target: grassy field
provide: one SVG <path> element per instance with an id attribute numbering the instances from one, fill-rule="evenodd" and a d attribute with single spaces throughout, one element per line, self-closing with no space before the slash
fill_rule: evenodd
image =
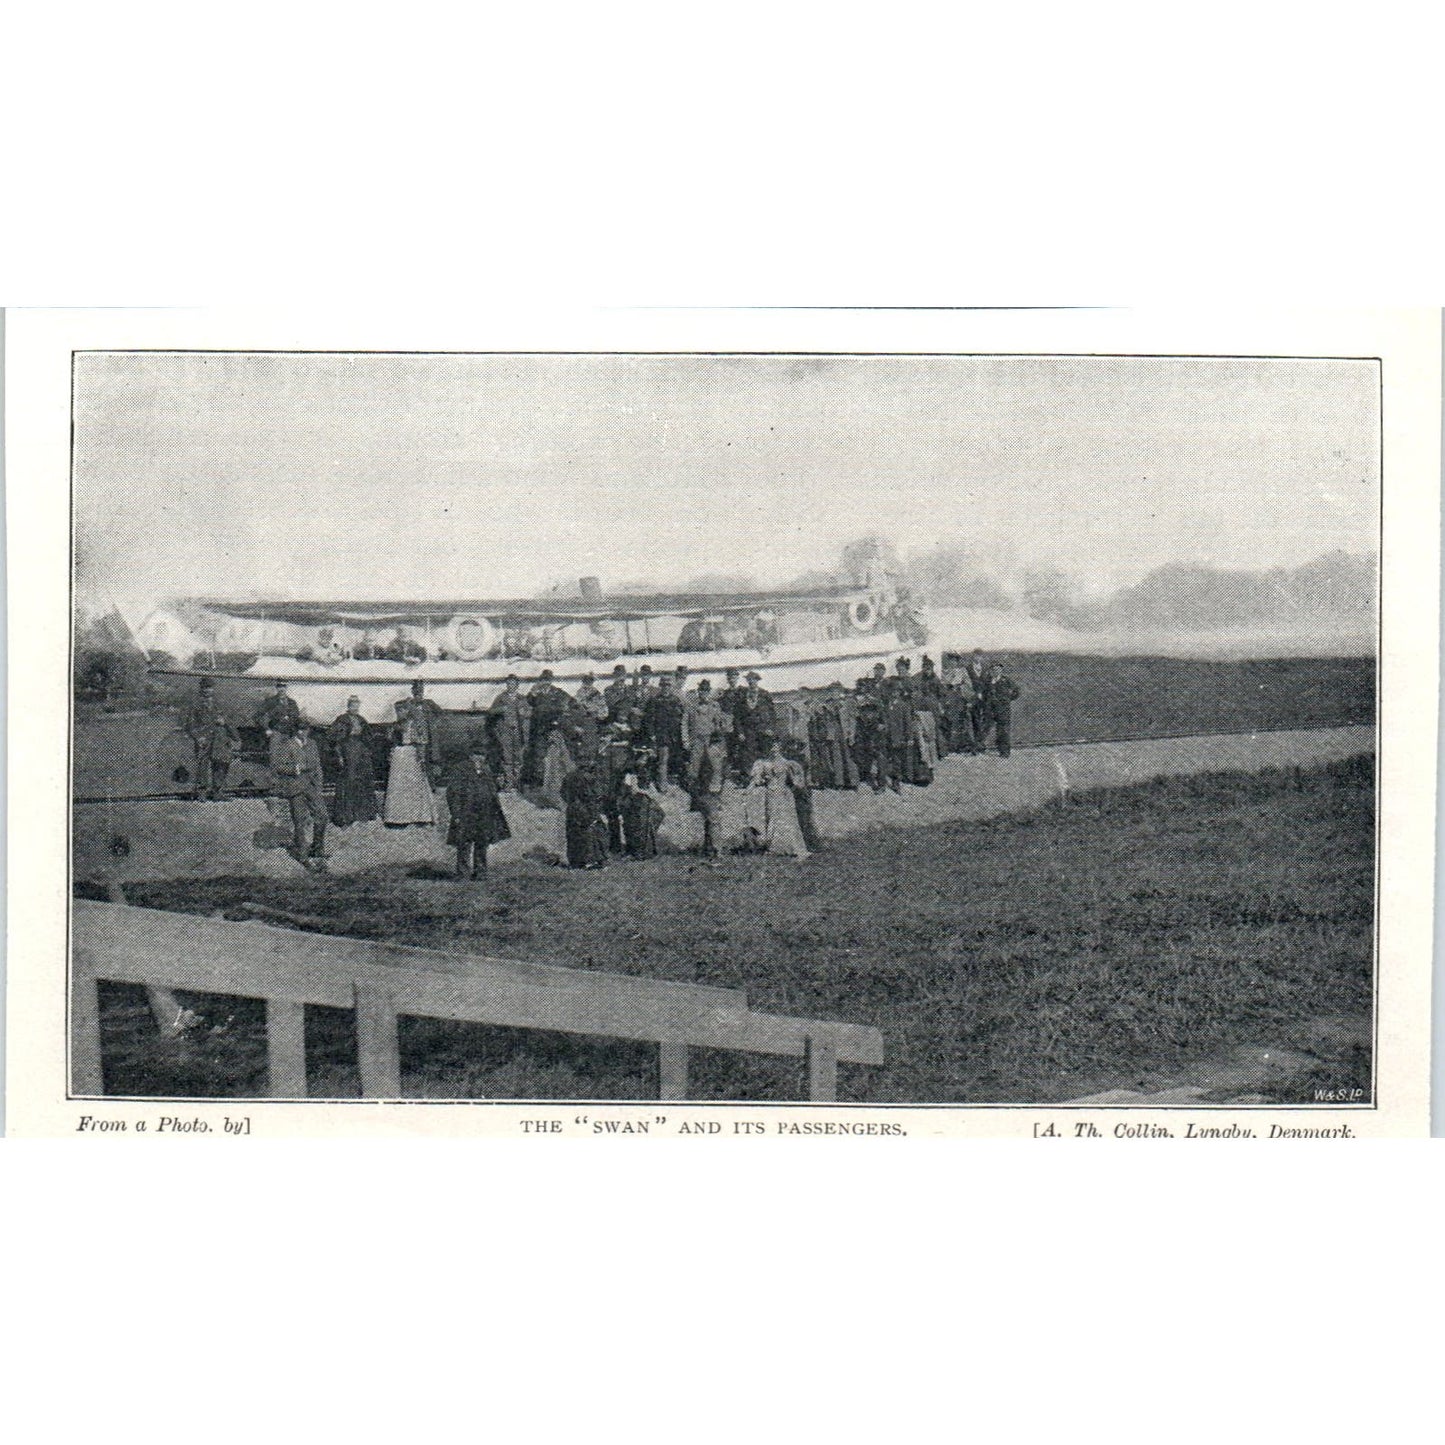
<path id="1" fill-rule="evenodd" d="M 1154 657 L 1097 657 L 1057 654 L 999 655 L 1024 694 L 1015 708 L 1015 745 L 1098 740 L 1133 736 L 1152 737 L 1373 723 L 1375 715 L 1375 661 L 1371 658 L 1286 658 L 1252 661 L 1227 661 Z"/>
<path id="2" fill-rule="evenodd" d="M 289 881 L 226 879 L 132 886 L 132 903 L 209 913 L 248 900 L 328 918 L 336 933 L 737 987 L 762 1011 L 876 1024 L 885 1035 L 885 1067 L 843 1066 L 840 1099 L 902 1102 L 1051 1102 L 1115 1087 L 1160 1087 L 1243 1046 L 1319 1053 L 1319 1069 L 1276 1092 L 1280 1102 L 1309 1102 L 1312 1087 L 1368 1086 L 1373 911 L 1373 759 L 1358 759 L 1306 771 L 1205 775 L 1087 793 L 1031 814 L 873 834 L 837 844 L 807 862 L 737 857 L 713 871 L 680 854 L 585 874 L 524 863 L 477 887 L 403 871 Z M 639 1098 L 656 1091 L 656 1050 L 643 1045 L 404 1018 L 401 1037 L 405 1093 L 433 1097 Z M 124 1094 L 253 1095 L 261 1092 L 264 1050 L 258 1002 L 204 999 L 199 1007 L 220 1030 L 181 1043 L 159 1038 L 138 988 L 103 987 L 106 1090 Z M 698 1050 L 691 1085 L 698 1099 L 781 1100 L 800 1097 L 801 1071 L 787 1060 Z M 355 1041 L 349 1012 L 312 1008 L 307 1024 L 311 1090 L 318 1095 L 355 1095 Z"/>

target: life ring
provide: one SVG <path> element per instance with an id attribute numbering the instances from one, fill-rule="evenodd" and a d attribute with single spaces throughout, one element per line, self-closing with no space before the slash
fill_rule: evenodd
<path id="1" fill-rule="evenodd" d="M 870 599 L 860 599 L 849 603 L 846 609 L 846 619 L 850 627 L 857 632 L 869 632 L 875 627 L 878 620 L 878 609 Z"/>
<path id="2" fill-rule="evenodd" d="M 446 635 L 448 650 L 456 657 L 469 661 L 484 657 L 490 652 L 495 640 L 495 629 L 485 617 L 469 614 L 459 614 L 452 619 L 447 628 Z"/>

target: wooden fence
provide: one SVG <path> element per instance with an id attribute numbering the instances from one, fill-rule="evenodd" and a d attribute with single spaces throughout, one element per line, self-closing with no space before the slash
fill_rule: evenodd
<path id="1" fill-rule="evenodd" d="M 689 1049 L 697 1046 L 804 1058 L 810 1100 L 835 1100 L 837 1063 L 882 1064 L 882 1037 L 874 1027 L 752 1013 L 743 991 L 522 962 L 499 960 L 86 900 L 74 901 L 72 936 L 71 1084 L 76 1097 L 103 1095 L 97 981 L 102 980 L 256 998 L 265 1000 L 269 1095 L 278 1098 L 306 1098 L 304 1009 L 307 1004 L 355 1010 L 361 1096 L 394 1099 L 401 1095 L 397 1021 L 400 1014 L 656 1042 L 659 1047 L 659 1098 L 686 1099 Z"/>

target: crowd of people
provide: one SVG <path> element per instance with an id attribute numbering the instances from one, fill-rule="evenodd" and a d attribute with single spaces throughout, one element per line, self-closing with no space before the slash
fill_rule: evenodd
<path id="1" fill-rule="evenodd" d="M 568 866 L 601 868 L 611 855 L 655 857 L 663 813 L 656 796 L 680 788 L 702 820 L 704 855 L 715 861 L 723 851 L 724 800 L 742 794 L 742 847 L 803 859 L 819 847 L 812 816 L 813 791 L 867 788 L 880 792 L 930 784 L 941 758 L 951 753 L 1011 752 L 1011 713 L 1020 690 L 1001 666 L 977 652 L 940 673 L 926 655 L 916 674 L 908 657 L 899 658 L 892 673 L 880 662 L 850 690 L 839 683 L 777 697 L 762 688 L 759 673 L 728 671 L 721 687 L 704 678 L 692 687 L 686 666 L 658 674 L 646 663 L 632 673 L 618 663 L 604 687 L 589 673 L 574 695 L 559 687 L 548 670 L 523 693 L 521 679 L 511 676 L 488 709 L 469 718 L 464 757 L 447 760 L 441 711 L 416 681 L 389 728 L 379 729 L 362 717 L 358 697 L 318 736 L 281 681 L 255 718 L 266 733 L 276 795 L 289 806 L 295 856 L 319 867 L 328 824 L 343 827 L 380 817 L 390 827 L 433 826 L 438 820 L 437 790 L 444 789 L 458 876 L 481 877 L 488 846 L 511 836 L 498 794 L 509 790 L 563 810 Z M 215 706 L 211 683 L 205 682 L 186 726 L 196 744 L 198 796 L 219 796 L 240 737 Z M 377 805 L 377 731 L 390 733 L 384 801 Z M 323 795 L 322 746 L 331 753 L 336 781 L 329 813 Z"/>

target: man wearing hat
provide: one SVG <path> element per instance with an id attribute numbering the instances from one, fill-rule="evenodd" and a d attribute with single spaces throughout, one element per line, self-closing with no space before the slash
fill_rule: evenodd
<path id="1" fill-rule="evenodd" d="M 219 800 L 224 788 L 226 776 L 240 742 L 239 734 L 215 703 L 214 682 L 209 678 L 200 682 L 198 699 L 187 717 L 185 730 L 194 743 L 196 752 L 195 799 Z"/>
<path id="2" fill-rule="evenodd" d="M 753 764 L 767 752 L 762 739 L 777 734 L 778 726 L 772 696 L 760 687 L 761 675 L 755 671 L 749 671 L 746 676 L 746 686 L 735 702 L 735 727 L 740 736 L 738 752 L 738 772 L 745 777 L 750 774 Z"/>
<path id="3" fill-rule="evenodd" d="M 528 700 L 520 694 L 520 680 L 516 674 L 509 674 L 505 681 L 503 692 L 494 699 L 489 709 L 490 724 L 496 737 L 501 755 L 503 772 L 502 787 L 517 791 L 520 787 L 522 765 L 530 731 L 531 709 Z"/>
<path id="4" fill-rule="evenodd" d="M 603 693 L 603 698 L 606 704 L 608 720 L 615 722 L 626 720 L 626 714 L 631 710 L 633 691 L 628 680 L 625 666 L 619 662 L 613 668 L 611 681 Z"/>
<path id="5" fill-rule="evenodd" d="M 488 846 L 512 836 L 488 761 L 485 737 L 480 730 L 469 737 L 468 756 L 457 763 L 448 778 L 447 798 L 450 821 L 448 843 L 456 848 L 456 878 L 478 880 L 486 875 Z"/>
<path id="6" fill-rule="evenodd" d="M 907 694 L 911 700 L 915 690 L 914 681 L 911 670 L 911 661 L 906 655 L 897 659 L 895 665 L 895 676 L 888 683 L 888 689 L 895 693 L 901 692 Z"/>
<path id="7" fill-rule="evenodd" d="M 1007 758 L 1011 753 L 1011 706 L 1020 697 L 1020 688 L 1006 675 L 1002 663 L 995 661 L 989 665 L 983 700 L 984 729 L 978 739 L 981 751 L 986 751 L 989 730 L 993 731 L 996 748 L 1000 757 Z"/>
<path id="8" fill-rule="evenodd" d="M 673 691 L 673 678 L 665 673 L 660 679 L 656 690 L 647 698 L 644 713 L 645 734 L 654 754 L 654 771 L 651 781 L 659 791 L 665 790 L 680 767 L 683 755 L 683 736 L 684 706 L 680 697 Z"/>
<path id="9" fill-rule="evenodd" d="M 299 708 L 294 699 L 289 696 L 287 684 L 284 680 L 276 680 L 273 696 L 265 701 L 255 715 L 256 725 L 262 728 L 268 736 L 276 730 L 279 723 L 283 719 L 289 723 L 293 732 L 300 724 L 301 718 Z"/>
<path id="10" fill-rule="evenodd" d="M 732 730 L 732 718 L 713 696 L 710 681 L 704 677 L 695 690 L 684 699 L 684 743 L 688 754 L 687 777 L 689 784 L 696 780 L 703 755 L 713 736 L 725 737 Z"/>
<path id="11" fill-rule="evenodd" d="M 531 710 L 531 719 L 528 743 L 524 758 L 521 781 L 528 786 L 541 786 L 544 781 L 544 759 L 551 740 L 551 734 L 563 718 L 569 701 L 568 695 L 555 685 L 552 669 L 544 669 L 529 693 L 528 700 Z"/>
<path id="12" fill-rule="evenodd" d="M 322 770 L 319 752 L 306 722 L 293 726 L 288 719 L 280 718 L 271 735 L 269 758 L 275 781 L 275 794 L 288 803 L 293 829 L 292 855 L 309 868 L 319 867 L 323 859 L 327 817 L 322 798 Z M 307 848 L 307 824 L 311 827 L 311 845 Z"/>
<path id="13" fill-rule="evenodd" d="M 730 723 L 724 731 L 731 772 L 737 776 L 741 771 L 739 763 L 742 740 L 738 714 L 738 706 L 744 690 L 740 683 L 740 674 L 737 668 L 726 668 L 725 682 L 716 699 Z"/>
<path id="14" fill-rule="evenodd" d="M 575 695 L 575 701 L 583 707 L 595 722 L 599 723 L 605 720 L 608 714 L 608 707 L 603 694 L 596 686 L 594 673 L 587 671 L 583 676 L 581 685 Z"/>
<path id="15" fill-rule="evenodd" d="M 887 685 L 887 673 L 886 666 L 881 662 L 874 665 L 871 676 L 858 678 L 854 689 L 860 697 L 871 694 L 881 700 Z"/>

